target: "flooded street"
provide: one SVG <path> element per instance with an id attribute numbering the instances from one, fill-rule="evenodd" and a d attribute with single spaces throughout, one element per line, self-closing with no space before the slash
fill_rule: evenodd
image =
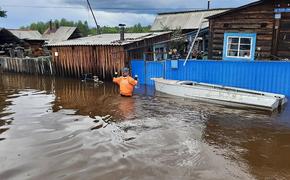
<path id="1" fill-rule="evenodd" d="M 108 180 L 123 179 L 173 179 L 290 179 L 290 106 L 286 107 L 281 113 L 272 113 L 256 110 L 239 109 L 181 99 L 154 92 L 152 87 L 138 87 L 133 98 L 120 97 L 116 86 L 110 83 L 98 85 L 91 83 L 85 83 L 72 79 L 53 78 L 11 74 L 0 74 L 0 179 L 31 179 L 35 180 L 58 179 L 72 180 L 77 179 L 104 179 Z"/>

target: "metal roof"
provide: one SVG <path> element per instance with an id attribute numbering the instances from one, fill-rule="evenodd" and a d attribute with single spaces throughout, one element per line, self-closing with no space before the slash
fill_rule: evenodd
<path id="1" fill-rule="evenodd" d="M 54 43 L 62 41 L 68 40 L 77 28 L 75 27 L 69 27 L 63 26 L 59 27 L 56 31 L 57 32 L 45 34 L 42 36 L 46 39 L 48 39 L 49 43 Z"/>
<path id="2" fill-rule="evenodd" d="M 38 31 L 34 30 L 30 30 L 14 29 L 6 29 L 10 32 L 15 36 L 20 39 L 31 40 L 44 40 L 44 39 L 40 33 Z"/>
<path id="3" fill-rule="evenodd" d="M 157 15 L 151 29 L 153 31 L 161 31 L 167 28 L 170 30 L 180 29 L 185 30 L 198 29 L 200 22 L 205 21 L 202 26 L 202 28 L 205 28 L 209 26 L 208 20 L 206 18 L 213 15 L 225 12 L 226 11 L 230 9 L 211 9 L 209 10 L 205 10 L 187 11 L 179 12 L 165 13 L 161 13 Z"/>
<path id="4" fill-rule="evenodd" d="M 124 41 L 120 41 L 120 34 L 116 33 L 117 34 L 103 34 L 92 36 L 81 38 L 74 39 L 60 42 L 52 43 L 48 43 L 47 46 L 76 46 L 83 45 L 87 46 L 100 45 L 120 45 L 120 46 L 129 44 L 147 39 L 151 38 L 170 33 L 169 31 L 165 32 L 161 32 L 143 33 L 125 33 L 125 39 Z"/>

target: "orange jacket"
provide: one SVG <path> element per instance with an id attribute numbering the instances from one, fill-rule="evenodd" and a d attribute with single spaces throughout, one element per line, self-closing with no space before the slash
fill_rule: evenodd
<path id="1" fill-rule="evenodd" d="M 138 81 L 134 80 L 132 77 L 128 76 L 127 77 L 123 77 L 113 78 L 113 82 L 119 85 L 120 89 L 120 94 L 124 96 L 132 96 L 133 94 L 134 86 L 137 85 Z"/>

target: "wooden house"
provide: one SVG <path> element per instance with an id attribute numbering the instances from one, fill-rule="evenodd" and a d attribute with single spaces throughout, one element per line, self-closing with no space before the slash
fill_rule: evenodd
<path id="1" fill-rule="evenodd" d="M 54 43 L 56 42 L 69 40 L 78 38 L 83 37 L 83 36 L 77 27 L 61 26 L 58 28 L 52 28 L 52 25 L 50 25 L 50 26 L 43 34 L 43 38 L 45 38 L 46 39 L 48 43 Z"/>
<path id="2" fill-rule="evenodd" d="M 225 12 L 230 9 L 206 9 L 204 10 L 182 11 L 177 12 L 173 12 L 159 13 L 156 17 L 154 23 L 152 24 L 151 31 L 162 31 L 166 30 L 175 31 L 179 31 L 178 37 L 180 37 L 179 40 L 185 42 L 181 47 L 173 47 L 178 49 L 181 54 L 187 55 L 188 50 L 200 26 L 201 30 L 199 34 L 198 42 L 196 44 L 196 50 L 201 51 L 207 52 L 208 48 L 208 31 L 209 23 L 206 18 L 213 15 Z M 161 54 L 157 52 L 163 51 L 166 52 L 170 47 L 171 41 L 167 42 L 161 43 L 156 44 L 154 49 L 155 55 L 155 60 L 162 59 L 167 59 L 167 54 L 165 53 Z"/>
<path id="3" fill-rule="evenodd" d="M 277 60 L 282 59 L 290 59 L 290 1 L 286 0 L 261 0 L 209 17 L 210 26 L 209 51 L 209 59 L 238 60 L 264 60 L 273 59 Z"/>
<path id="4" fill-rule="evenodd" d="M 170 39 L 171 32 L 156 32 L 152 33 L 135 33 L 115 34 L 104 34 L 86 37 L 53 43 L 49 43 L 47 46 L 51 49 L 53 57 L 53 61 L 56 68 L 56 74 L 65 76 L 78 77 L 86 73 L 91 73 L 98 76 L 103 79 L 110 78 L 115 71 L 120 71 L 125 66 L 129 66 L 129 61 L 132 59 L 143 59 L 144 53 L 148 52 L 152 52 L 153 44 L 162 41 Z"/>
<path id="5" fill-rule="evenodd" d="M 4 29 L 0 29 L 0 43 L 2 56 L 3 54 L 14 57 L 17 56 L 21 56 L 19 57 L 26 56 L 41 56 L 43 53 L 42 48 L 44 44 L 45 40 L 39 32 L 34 30 L 11 29 L 6 29 L 2 28 Z M 23 49 L 23 52 L 19 53 L 21 49 L 21 52 Z M 9 52 L 6 51 L 9 50 Z"/>

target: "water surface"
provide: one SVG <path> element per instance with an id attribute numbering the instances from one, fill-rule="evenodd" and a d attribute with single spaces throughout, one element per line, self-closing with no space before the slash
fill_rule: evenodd
<path id="1" fill-rule="evenodd" d="M 290 179 L 290 173 L 290 111 L 288 107 L 281 112 L 270 113 L 251 109 L 241 109 L 191 101 L 157 93 L 150 87 L 138 87 L 133 98 L 124 98 L 119 96 L 117 87 L 110 83 L 99 85 L 88 83 L 83 83 L 77 80 L 9 74 L 1 74 L 0 81 L 0 179 L 100 179 L 246 179 Z"/>

